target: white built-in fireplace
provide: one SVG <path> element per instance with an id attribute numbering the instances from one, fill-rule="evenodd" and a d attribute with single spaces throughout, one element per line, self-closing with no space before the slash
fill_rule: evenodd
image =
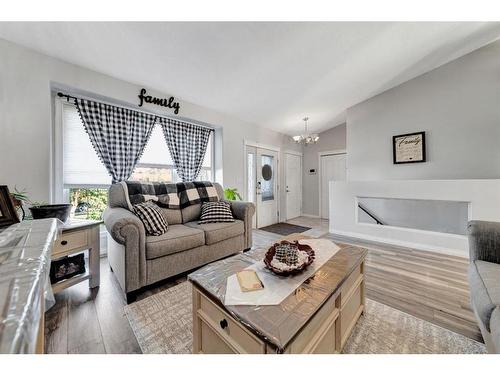
<path id="1" fill-rule="evenodd" d="M 483 220 L 500 221 L 500 180 L 397 180 L 392 181 L 342 181 L 330 183 L 330 233 L 425 250 L 441 252 L 466 257 L 468 256 L 467 225 L 468 220 Z"/>

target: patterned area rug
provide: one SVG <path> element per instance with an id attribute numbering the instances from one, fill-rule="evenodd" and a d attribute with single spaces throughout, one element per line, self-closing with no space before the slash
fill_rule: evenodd
<path id="1" fill-rule="evenodd" d="M 368 299 L 365 314 L 361 317 L 344 348 L 343 353 L 384 354 L 411 354 L 415 353 L 436 354 L 477 354 L 486 352 L 484 345 L 468 338 L 374 301 Z M 144 354 L 162 353 L 167 354 L 187 354 L 192 352 L 192 312 L 191 285 L 186 281 L 169 289 L 134 303 L 125 307 L 125 312 L 141 348 Z"/>
<path id="2" fill-rule="evenodd" d="M 277 223 L 272 225 L 260 228 L 258 229 L 265 231 L 285 236 L 288 235 L 295 233 L 301 233 L 311 229 L 310 227 L 305 227 L 303 226 L 286 223 Z"/>

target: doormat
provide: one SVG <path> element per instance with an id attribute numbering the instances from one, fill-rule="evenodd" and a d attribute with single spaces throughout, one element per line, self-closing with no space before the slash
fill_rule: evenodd
<path id="1" fill-rule="evenodd" d="M 295 233 L 301 233 L 311 229 L 310 227 L 307 227 L 296 225 L 285 223 L 277 223 L 272 225 L 260 228 L 258 229 L 265 231 L 285 236 L 288 235 Z"/>

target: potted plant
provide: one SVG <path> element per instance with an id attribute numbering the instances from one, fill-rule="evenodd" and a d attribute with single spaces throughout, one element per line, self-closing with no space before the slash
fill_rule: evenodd
<path id="1" fill-rule="evenodd" d="M 15 187 L 14 191 L 11 195 L 14 202 L 15 207 L 20 209 L 22 212 L 22 219 L 26 218 L 25 217 L 25 212 L 23 206 L 24 203 L 31 205 L 30 209 L 33 219 L 56 218 L 65 223 L 69 217 L 71 211 L 72 205 L 70 204 L 48 204 L 45 202 L 34 202 L 29 199 L 26 190 L 20 191 Z"/>
<path id="2" fill-rule="evenodd" d="M 71 204 L 47 204 L 44 202 L 33 202 L 31 207 L 29 207 L 30 210 L 34 219 L 52 218 L 56 218 L 62 221 L 62 222 L 66 222 L 69 218 L 72 206 Z"/>
<path id="3" fill-rule="evenodd" d="M 24 220 L 25 216 L 25 211 L 23 206 L 25 202 L 28 203 L 30 202 L 29 198 L 28 198 L 26 190 L 20 191 L 15 187 L 13 192 L 10 193 L 16 210 L 20 210 L 21 212 L 21 220 Z M 18 214 L 19 216 L 19 211 Z"/>
<path id="4" fill-rule="evenodd" d="M 242 200 L 242 198 L 240 194 L 238 193 L 236 188 L 226 188 L 224 191 L 225 198 L 228 200 Z"/>

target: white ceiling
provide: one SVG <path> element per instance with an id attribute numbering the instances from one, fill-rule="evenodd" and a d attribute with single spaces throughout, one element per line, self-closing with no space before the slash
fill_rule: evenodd
<path id="1" fill-rule="evenodd" d="M 131 82 L 153 88 L 180 98 L 236 117 L 257 124 L 290 134 L 301 132 L 303 125 L 301 119 L 307 114 L 310 118 L 309 124 L 312 131 L 324 130 L 345 121 L 345 110 L 351 106 L 491 42 L 500 36 L 500 23 L 463 22 L 413 23 L 360 22 L 300 23 L 289 22 L 275 23 L 195 23 L 147 22 L 135 23 L 115 22 L 93 23 L 5 23 L 0 23 L 0 37 L 72 63 Z"/>

